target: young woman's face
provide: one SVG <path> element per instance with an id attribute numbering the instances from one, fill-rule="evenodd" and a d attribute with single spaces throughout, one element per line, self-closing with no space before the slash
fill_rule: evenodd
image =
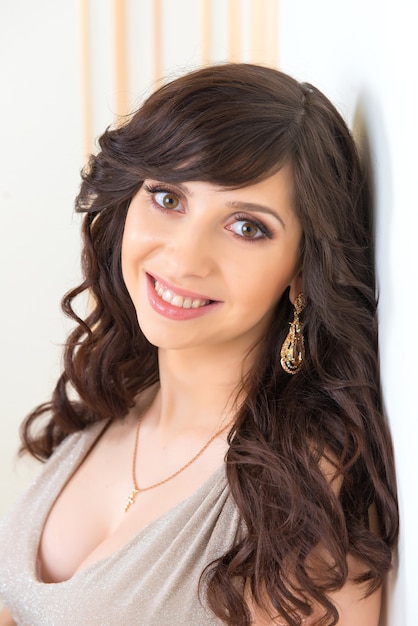
<path id="1" fill-rule="evenodd" d="M 163 349 L 181 349 L 209 346 L 235 347 L 244 352 L 258 341 L 268 327 L 274 307 L 287 287 L 299 279 L 298 251 L 301 235 L 301 227 L 292 209 L 291 202 L 292 183 L 290 170 L 286 167 L 264 181 L 239 189 L 233 190 L 204 182 L 167 183 L 157 180 L 147 180 L 133 198 L 128 211 L 122 245 L 122 269 L 125 282 L 135 307 L 141 329 L 151 343 Z"/>

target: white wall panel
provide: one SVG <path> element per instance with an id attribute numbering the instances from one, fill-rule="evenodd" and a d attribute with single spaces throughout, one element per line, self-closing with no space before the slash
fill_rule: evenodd
<path id="1" fill-rule="evenodd" d="M 418 500 L 416 496 L 418 421 L 416 389 L 418 341 L 415 329 L 415 314 L 418 304 L 416 272 L 418 267 L 418 248 L 416 241 L 418 218 L 416 194 L 418 129 L 416 122 L 418 41 L 416 37 L 416 3 L 412 0 L 378 0 L 339 2 L 332 0 L 284 0 L 281 5 L 280 53 L 281 67 L 301 80 L 307 80 L 317 85 L 335 102 L 349 123 L 357 127 L 362 143 L 369 145 L 375 185 L 376 223 L 376 252 L 380 298 L 380 338 L 383 390 L 388 416 L 394 439 L 400 496 L 401 532 L 398 569 L 394 571 L 391 579 L 386 624 L 390 626 L 416 626 L 418 622 L 418 607 L 416 600 L 418 541 L 416 530 L 418 522 Z"/>
<path id="2" fill-rule="evenodd" d="M 77 5 L 72 2 L 57 3 L 53 0 L 33 3 L 22 0 L 0 3 L 0 237 L 0 276 L 1 294 L 0 323 L 0 509 L 4 511 L 28 479 L 25 463 L 15 464 L 18 424 L 33 406 L 47 399 L 59 369 L 64 323 L 59 313 L 59 302 L 63 293 L 78 280 L 78 226 L 73 220 L 72 206 L 78 183 L 78 173 L 82 157 L 81 102 L 77 32 Z"/>

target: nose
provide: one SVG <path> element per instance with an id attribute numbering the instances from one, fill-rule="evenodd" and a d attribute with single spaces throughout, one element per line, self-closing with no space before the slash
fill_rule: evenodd
<path id="1" fill-rule="evenodd" d="M 179 222 L 168 236 L 169 238 L 167 245 L 167 269 L 173 278 L 196 277 L 204 278 L 210 274 L 215 264 L 215 260 L 213 244 L 210 234 L 210 228 L 206 225 L 192 219 L 179 220 Z"/>

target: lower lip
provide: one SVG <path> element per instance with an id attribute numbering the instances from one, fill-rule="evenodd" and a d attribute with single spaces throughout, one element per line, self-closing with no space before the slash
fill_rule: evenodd
<path id="1" fill-rule="evenodd" d="M 174 306 L 162 299 L 157 293 L 154 288 L 154 279 L 149 275 L 147 275 L 147 287 L 149 302 L 154 310 L 161 315 L 167 318 L 178 321 L 189 320 L 197 318 L 211 312 L 221 304 L 221 302 L 216 301 L 198 308 L 190 308 L 188 309 Z"/>

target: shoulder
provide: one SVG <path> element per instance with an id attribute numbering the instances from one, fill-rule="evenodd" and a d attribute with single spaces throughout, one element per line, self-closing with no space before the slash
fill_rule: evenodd
<path id="1" fill-rule="evenodd" d="M 341 490 L 343 480 L 343 476 L 340 468 L 340 464 L 336 456 L 330 451 L 326 450 L 319 458 L 318 467 L 334 493 L 338 496 Z"/>
<path id="2" fill-rule="evenodd" d="M 367 573 L 368 568 L 360 559 L 356 559 L 348 553 L 345 558 L 347 575 L 341 588 L 335 591 L 326 593 L 326 597 L 338 612 L 338 626 L 378 626 L 380 616 L 382 591 L 380 587 L 371 594 L 367 583 L 358 583 L 359 579 Z M 344 473 L 341 469 L 341 465 L 335 454 L 327 450 L 319 454 L 312 450 L 313 457 L 317 459 L 317 466 L 329 487 L 329 498 L 338 502 L 344 480 Z M 262 600 L 262 607 L 257 605 L 252 597 L 247 584 L 245 595 L 252 618 L 252 625 L 257 626 L 286 626 L 287 622 L 278 617 L 266 594 Z M 334 567 L 334 559 L 321 541 L 306 558 L 305 564 L 310 571 L 310 575 L 313 580 L 320 580 L 323 572 L 324 563 L 330 570 Z M 302 620 L 303 626 L 315 626 L 321 623 L 326 614 L 324 608 L 312 601 L 312 614 Z M 378 535 L 378 523 L 375 509 L 372 505 L 369 512 L 369 527 Z M 345 551 L 343 537 L 341 543 L 341 550 Z"/>
<path id="3" fill-rule="evenodd" d="M 378 626 L 381 612 L 382 594 L 382 587 L 367 596 L 367 584 L 358 584 L 353 581 L 363 570 L 362 564 L 349 556 L 347 560 L 349 572 L 347 580 L 343 587 L 338 591 L 327 594 L 328 600 L 334 605 L 338 612 L 338 626 Z M 287 626 L 287 622 L 277 615 L 273 607 L 269 606 L 268 599 L 263 607 L 258 606 L 247 592 L 246 597 L 250 612 L 252 626 Z M 313 604 L 311 616 L 302 618 L 302 626 L 316 626 L 323 623 L 323 619 L 325 615 L 324 609 L 318 605 Z"/>

